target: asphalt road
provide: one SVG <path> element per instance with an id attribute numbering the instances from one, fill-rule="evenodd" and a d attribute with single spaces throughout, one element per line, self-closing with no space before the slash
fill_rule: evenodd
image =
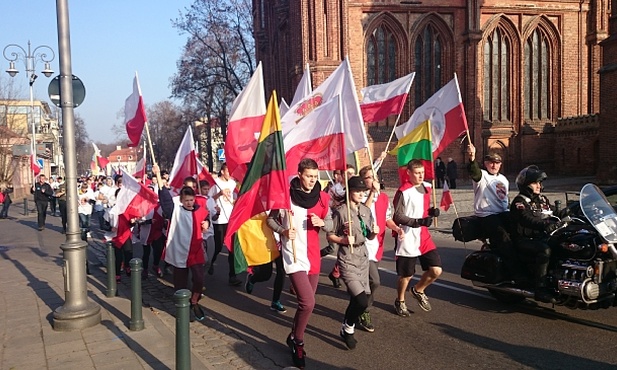
<path id="1" fill-rule="evenodd" d="M 485 290 L 473 287 L 470 282 L 459 278 L 460 268 L 467 253 L 480 247 L 478 242 L 465 244 L 454 241 L 449 234 L 437 231 L 433 233 L 443 261 L 444 273 L 437 283 L 426 290 L 434 310 L 428 313 L 421 310 L 413 298 L 408 294 L 406 301 L 414 313 L 408 318 L 397 317 L 393 309 L 393 303 L 396 296 L 392 238 L 387 238 L 386 251 L 381 267 L 382 287 L 377 291 L 372 317 L 376 329 L 374 333 L 357 330 L 358 345 L 356 350 L 348 351 L 338 334 L 349 296 L 344 289 L 334 289 L 326 276 L 335 261 L 333 257 L 324 258 L 315 309 L 306 334 L 307 368 L 330 369 L 387 369 L 391 368 L 458 369 L 466 368 L 483 369 L 614 369 L 617 364 L 617 307 L 597 311 L 575 310 L 527 301 L 521 304 L 511 306 L 502 304 L 491 298 Z M 287 280 L 281 302 L 288 308 L 287 314 L 277 314 L 269 310 L 273 281 L 257 284 L 251 296 L 241 288 L 227 287 L 227 269 L 225 260 L 218 260 L 215 275 L 206 279 L 207 299 L 202 302 L 216 318 L 232 328 L 267 357 L 283 367 L 290 365 L 289 353 L 285 343 L 296 307 L 295 298 L 289 294 Z"/>

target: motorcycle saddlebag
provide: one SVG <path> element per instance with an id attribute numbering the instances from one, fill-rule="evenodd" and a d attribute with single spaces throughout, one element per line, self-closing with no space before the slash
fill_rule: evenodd
<path id="1" fill-rule="evenodd" d="M 502 258 L 494 252 L 490 251 L 475 251 L 466 257 L 461 272 L 461 277 L 465 279 L 477 281 L 489 284 L 497 284 L 505 279 L 504 269 L 505 269 Z"/>
<path id="2" fill-rule="evenodd" d="M 459 217 L 453 223 L 452 228 L 454 239 L 458 241 L 467 242 L 475 240 L 483 237 L 483 235 L 479 217 L 475 216 Z"/>

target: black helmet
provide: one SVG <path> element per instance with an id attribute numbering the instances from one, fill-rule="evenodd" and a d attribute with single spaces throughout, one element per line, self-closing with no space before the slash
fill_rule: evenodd
<path id="1" fill-rule="evenodd" d="M 547 177 L 546 173 L 538 168 L 536 165 L 531 165 L 521 170 L 516 179 L 516 183 L 518 188 L 520 192 L 526 192 L 528 188 L 529 184 L 536 182 L 540 182 L 544 181 Z"/>

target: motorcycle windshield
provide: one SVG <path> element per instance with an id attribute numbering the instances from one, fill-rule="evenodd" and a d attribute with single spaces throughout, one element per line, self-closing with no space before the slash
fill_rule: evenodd
<path id="1" fill-rule="evenodd" d="M 585 184 L 581 190 L 580 195 L 580 205 L 583 213 L 603 238 L 610 243 L 617 243 L 617 214 L 601 190 L 595 184 Z"/>

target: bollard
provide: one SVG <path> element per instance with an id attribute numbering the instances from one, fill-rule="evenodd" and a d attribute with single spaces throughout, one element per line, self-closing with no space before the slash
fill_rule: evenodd
<path id="1" fill-rule="evenodd" d="M 131 272 L 131 318 L 129 327 L 131 331 L 138 331 L 144 329 L 144 323 L 142 315 L 142 286 L 141 282 L 142 260 L 138 258 L 134 258 L 130 260 Z"/>
<path id="2" fill-rule="evenodd" d="M 24 207 L 24 216 L 28 216 L 29 215 L 28 204 L 28 199 L 26 198 L 23 199 Z"/>
<path id="3" fill-rule="evenodd" d="M 190 340 L 189 329 L 190 305 L 189 300 L 191 296 L 191 292 L 186 289 L 182 289 L 175 292 L 174 298 L 176 309 L 176 370 L 188 370 L 191 368 L 190 353 Z"/>
<path id="4" fill-rule="evenodd" d="M 117 285 L 115 277 L 116 273 L 115 268 L 115 253 L 114 248 L 111 242 L 107 242 L 107 288 L 106 297 L 115 297 L 117 293 Z"/>
<path id="5" fill-rule="evenodd" d="M 555 212 L 559 212 L 561 209 L 561 202 L 560 200 L 556 200 L 554 201 L 555 207 Z"/>

